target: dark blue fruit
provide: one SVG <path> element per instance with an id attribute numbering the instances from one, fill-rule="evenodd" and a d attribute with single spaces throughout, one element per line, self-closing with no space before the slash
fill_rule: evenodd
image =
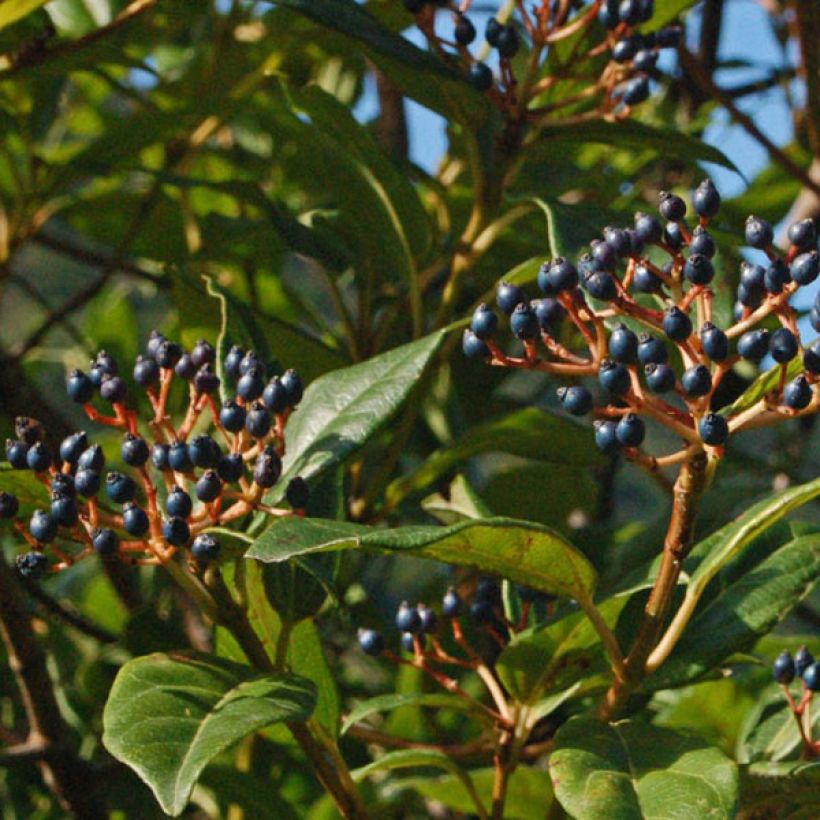
<path id="1" fill-rule="evenodd" d="M 681 377 L 681 384 L 686 394 L 690 397 L 699 397 L 707 395 L 711 391 L 712 383 L 711 374 L 708 368 L 700 363 L 685 370 Z"/>
<path id="2" fill-rule="evenodd" d="M 470 328 L 477 337 L 482 340 L 491 339 L 496 333 L 498 326 L 498 320 L 497 316 L 490 306 L 483 302 L 477 307 L 472 316 Z"/>
<path id="3" fill-rule="evenodd" d="M 469 358 L 476 358 L 485 359 L 491 357 L 491 352 L 484 341 L 478 338 L 472 330 L 465 329 L 462 338 L 462 349 L 464 354 Z"/>
<path id="4" fill-rule="evenodd" d="M 623 88 L 622 99 L 625 104 L 630 106 L 637 105 L 648 99 L 650 92 L 649 82 L 648 78 L 645 74 L 641 74 L 625 82 Z"/>
<path id="5" fill-rule="evenodd" d="M 412 607 L 406 601 L 401 603 L 396 613 L 395 622 L 397 628 L 403 632 L 417 633 L 421 631 L 421 619 L 416 608 Z"/>
<path id="6" fill-rule="evenodd" d="M 806 408 L 810 403 L 812 399 L 812 389 L 804 375 L 799 375 L 792 381 L 784 386 L 783 395 L 783 402 L 785 406 L 798 411 Z"/>
<path id="7" fill-rule="evenodd" d="M 775 259 L 767 268 L 764 275 L 764 282 L 765 288 L 768 293 L 775 294 L 782 292 L 784 286 L 791 281 L 790 270 L 784 261 L 780 259 Z"/>
<path id="8" fill-rule="evenodd" d="M 469 614 L 472 620 L 478 625 L 486 625 L 492 623 L 495 617 L 493 604 L 489 601 L 481 599 L 476 599 L 471 604 L 469 608 Z"/>
<path id="9" fill-rule="evenodd" d="M 310 491 L 307 482 L 302 478 L 298 476 L 289 481 L 286 490 L 286 499 L 293 509 L 303 509 L 306 507 L 310 497 Z"/>
<path id="10" fill-rule="evenodd" d="M 454 588 L 450 587 L 442 598 L 442 613 L 445 617 L 454 618 L 458 616 L 461 612 L 463 604 L 462 599 Z"/>
<path id="11" fill-rule="evenodd" d="M 218 558 L 220 551 L 220 544 L 211 534 L 203 533 L 195 537 L 191 545 L 191 553 L 194 559 L 204 563 L 213 561 Z"/>
<path id="12" fill-rule="evenodd" d="M 201 502 L 209 503 L 215 500 L 220 494 L 222 490 L 222 483 L 215 469 L 207 469 L 197 481 L 195 485 L 195 491 L 198 498 Z"/>
<path id="13" fill-rule="evenodd" d="M 674 371 L 670 366 L 664 363 L 650 363 L 644 366 L 644 372 L 647 385 L 649 389 L 656 393 L 663 393 L 674 389 L 676 379 Z"/>
<path id="14" fill-rule="evenodd" d="M 631 251 L 631 243 L 628 235 L 625 230 L 607 225 L 603 230 L 604 241 L 609 245 L 618 257 L 623 258 L 629 255 Z"/>
<path id="15" fill-rule="evenodd" d="M 131 535 L 138 538 L 144 536 L 148 531 L 150 522 L 148 516 L 144 510 L 131 501 L 125 505 L 123 512 L 123 528 Z"/>
<path id="16" fill-rule="evenodd" d="M 103 376 L 100 386 L 100 396 L 106 401 L 112 404 L 122 403 L 125 399 L 127 395 L 127 387 L 125 382 L 121 377 L 108 375 Z"/>
<path id="17" fill-rule="evenodd" d="M 247 413 L 245 424 L 245 428 L 252 437 L 257 438 L 264 438 L 269 432 L 271 428 L 272 422 L 271 416 L 267 408 L 262 400 L 256 400 L 250 407 Z"/>
<path id="18" fill-rule="evenodd" d="M 180 345 L 165 338 L 158 346 L 155 353 L 155 359 L 160 368 L 167 369 L 173 369 L 182 357 L 184 351 Z"/>
<path id="19" fill-rule="evenodd" d="M 814 375 L 820 375 L 820 338 L 813 340 L 811 345 L 805 348 L 803 357 L 803 361 L 806 371 Z"/>
<path id="20" fill-rule="evenodd" d="M 177 517 L 170 517 L 163 522 L 162 527 L 163 538 L 171 545 L 181 547 L 185 545 L 190 539 L 190 530 L 188 524 L 183 518 Z"/>
<path id="21" fill-rule="evenodd" d="M 304 392 L 304 386 L 301 378 L 295 369 L 288 369 L 281 375 L 280 380 L 286 392 L 288 400 L 288 404 L 291 408 L 295 408 L 302 399 Z"/>
<path id="22" fill-rule="evenodd" d="M 633 413 L 629 413 L 621 418 L 616 426 L 616 436 L 619 444 L 625 447 L 638 447 L 643 441 L 645 437 L 645 427 L 644 423 L 639 416 Z"/>
<path id="23" fill-rule="evenodd" d="M 191 460 L 195 467 L 204 468 L 212 468 L 216 466 L 222 453 L 218 444 L 210 435 L 202 434 L 193 439 L 188 444 L 188 453 Z"/>
<path id="24" fill-rule="evenodd" d="M 107 473 L 106 480 L 106 490 L 110 499 L 116 503 L 122 504 L 129 501 L 133 500 L 136 493 L 136 485 L 134 481 L 131 477 L 115 471 Z"/>
<path id="25" fill-rule="evenodd" d="M 102 556 L 110 556 L 116 553 L 119 548 L 119 538 L 113 530 L 105 528 L 98 528 L 92 532 L 92 546 L 97 553 Z"/>
<path id="26" fill-rule="evenodd" d="M 710 283 L 714 276 L 714 269 L 710 260 L 707 256 L 699 254 L 692 254 L 686 261 L 683 271 L 685 278 L 694 285 L 706 285 Z"/>
<path id="27" fill-rule="evenodd" d="M 776 362 L 781 363 L 787 362 L 794 358 L 798 352 L 798 343 L 793 333 L 785 327 L 781 327 L 771 333 L 769 340 L 769 346 L 772 356 Z"/>
<path id="28" fill-rule="evenodd" d="M 169 516 L 187 519 L 191 513 L 193 508 L 193 503 L 189 494 L 182 488 L 178 486 L 174 486 L 169 492 L 166 501 L 166 510 Z"/>
<path id="29" fill-rule="evenodd" d="M 788 230 L 788 238 L 792 245 L 796 246 L 801 251 L 810 251 L 816 249 L 817 241 L 817 234 L 813 218 L 808 218 L 792 224 Z"/>
<path id="30" fill-rule="evenodd" d="M 69 374 L 66 383 L 67 394 L 72 401 L 83 404 L 90 402 L 93 397 L 95 387 L 89 376 L 79 369 L 73 369 Z"/>
<path id="31" fill-rule="evenodd" d="M 213 346 L 205 339 L 199 339 L 194 346 L 190 355 L 193 363 L 197 369 L 207 364 L 215 362 L 216 356 L 216 352 Z"/>
<path id="32" fill-rule="evenodd" d="M 709 178 L 705 178 L 700 184 L 693 194 L 693 205 L 698 215 L 704 218 L 710 218 L 716 215 L 719 210 L 721 202 L 721 198 L 716 188 Z"/>
<path id="33" fill-rule="evenodd" d="M 237 394 L 246 402 L 250 402 L 260 397 L 265 387 L 264 376 L 264 370 L 260 367 L 253 367 L 240 376 L 236 388 Z"/>
<path id="34" fill-rule="evenodd" d="M 655 66 L 658 59 L 658 53 L 650 49 L 642 49 L 635 54 L 633 61 L 633 69 L 639 72 L 650 72 Z"/>
<path id="35" fill-rule="evenodd" d="M 773 240 L 773 230 L 771 224 L 765 220 L 755 216 L 751 215 L 746 218 L 744 231 L 746 244 L 752 247 L 763 250 L 769 247 Z"/>
<path id="36" fill-rule="evenodd" d="M 152 447 L 152 463 L 157 470 L 171 470 L 169 457 L 170 451 L 170 446 L 166 444 L 154 444 Z"/>
<path id="37" fill-rule="evenodd" d="M 591 296 L 596 299 L 603 301 L 611 301 L 617 296 L 617 288 L 611 273 L 601 270 L 592 273 L 583 280 L 583 285 Z"/>
<path id="38" fill-rule="evenodd" d="M 637 264 L 634 270 L 633 285 L 637 291 L 644 293 L 655 293 L 660 291 L 663 285 L 662 281 L 650 268 L 643 264 Z"/>
<path id="39" fill-rule="evenodd" d="M 773 676 L 775 681 L 781 684 L 788 685 L 795 678 L 795 667 L 794 660 L 791 654 L 788 650 L 783 650 L 773 663 Z"/>
<path id="40" fill-rule="evenodd" d="M 245 408 L 232 399 L 228 399 L 221 407 L 219 416 L 221 425 L 229 432 L 235 433 L 244 428 L 246 413 Z"/>
<path id="41" fill-rule="evenodd" d="M 88 447 L 88 439 L 87 435 L 83 430 L 66 437 L 61 443 L 59 449 L 60 460 L 71 465 L 75 465 L 82 454 Z"/>
<path id="42" fill-rule="evenodd" d="M 223 361 L 223 369 L 226 375 L 234 382 L 240 376 L 239 366 L 245 354 L 245 350 L 235 345 L 230 348 Z"/>
<path id="43" fill-rule="evenodd" d="M 369 655 L 375 656 L 380 654 L 384 649 L 384 640 L 382 635 L 377 631 L 369 629 L 360 629 L 358 633 L 358 643 L 363 652 Z"/>
<path id="44" fill-rule="evenodd" d="M 227 483 L 236 483 L 244 474 L 244 462 L 240 453 L 222 455 L 217 465 L 217 473 L 222 480 Z"/>
<path id="45" fill-rule="evenodd" d="M 465 46 L 469 45 L 475 40 L 477 33 L 474 25 L 465 15 L 460 15 L 454 29 L 454 40 L 460 45 Z"/>
<path id="46" fill-rule="evenodd" d="M 623 363 L 633 363 L 637 360 L 638 340 L 637 335 L 624 324 L 618 324 L 613 330 L 609 338 L 608 347 L 610 357 L 614 360 Z"/>
<path id="47" fill-rule="evenodd" d="M 55 473 L 51 480 L 51 488 L 52 494 L 67 495 L 65 496 L 76 497 L 76 490 L 74 476 L 69 473 Z"/>
<path id="48" fill-rule="evenodd" d="M 435 611 L 429 607 L 423 604 L 419 604 L 417 608 L 421 624 L 421 632 L 429 634 L 435 632 L 438 624 L 438 619 Z"/>
<path id="49" fill-rule="evenodd" d="M 554 298 L 547 297 L 542 299 L 534 300 L 530 304 L 533 307 L 541 329 L 552 334 L 558 329 L 562 320 L 566 314 L 565 310 L 561 304 Z"/>
<path id="50" fill-rule="evenodd" d="M 618 255 L 613 246 L 603 240 L 593 240 L 590 246 L 590 250 L 592 258 L 596 265 L 597 269 L 611 272 L 615 270 L 618 262 Z"/>
<path id="51" fill-rule="evenodd" d="M 729 344 L 728 339 L 724 331 L 710 322 L 707 322 L 702 325 L 700 333 L 701 342 L 704 353 L 713 361 L 718 362 L 722 362 L 727 358 L 729 351 Z"/>
<path id="52" fill-rule="evenodd" d="M 714 241 L 710 234 L 702 226 L 697 225 L 692 233 L 692 238 L 690 242 L 689 249 L 690 254 L 704 255 L 710 259 L 713 258 L 716 252 L 716 246 Z"/>
<path id="53" fill-rule="evenodd" d="M 72 526 L 77 522 L 79 513 L 77 503 L 74 497 L 58 493 L 52 493 L 50 513 L 59 526 Z"/>
<path id="54" fill-rule="evenodd" d="M 516 306 L 510 318 L 510 327 L 514 335 L 521 340 L 531 340 L 536 338 L 539 334 L 540 328 L 535 312 L 528 303 L 523 303 Z"/>
<path id="55" fill-rule="evenodd" d="M 152 329 L 149 334 L 149 337 L 145 349 L 147 354 L 152 358 L 155 356 L 160 344 L 167 338 L 156 329 Z"/>
<path id="56" fill-rule="evenodd" d="M 475 89 L 482 93 L 488 91 L 493 85 L 494 79 L 492 70 L 483 61 L 476 61 L 470 67 L 468 71 L 468 81 Z"/>
<path id="57" fill-rule="evenodd" d="M 33 550 L 17 556 L 16 561 L 16 567 L 21 576 L 30 580 L 37 580 L 42 578 L 49 572 L 49 562 L 47 556 L 41 552 Z"/>
<path id="58" fill-rule="evenodd" d="M 798 285 L 803 286 L 810 284 L 816 279 L 820 270 L 820 261 L 818 261 L 818 255 L 817 250 L 800 254 L 793 260 L 790 271 L 791 277 Z"/>
<path id="59" fill-rule="evenodd" d="M 637 354 L 639 362 L 644 365 L 652 363 L 656 364 L 665 363 L 668 359 L 668 351 L 664 342 L 658 338 L 642 332 L 638 337 L 638 341 Z"/>
<path id="60" fill-rule="evenodd" d="M 147 462 L 149 455 L 149 449 L 145 439 L 126 432 L 121 448 L 121 455 L 123 462 L 131 466 L 137 467 L 141 467 Z"/>
<path id="61" fill-rule="evenodd" d="M 699 433 L 703 442 L 712 446 L 720 446 L 724 444 L 728 437 L 729 433 L 728 425 L 724 417 L 715 413 L 709 413 L 701 419 L 699 426 Z"/>
<path id="62" fill-rule="evenodd" d="M 26 459 L 28 467 L 35 472 L 43 472 L 49 469 L 52 465 L 53 461 L 51 453 L 43 442 L 37 442 L 30 447 L 27 453 Z"/>
<path id="63" fill-rule="evenodd" d="M 101 483 L 101 477 L 99 472 L 91 469 L 81 469 L 76 473 L 74 482 L 77 493 L 87 498 L 95 497 L 99 491 Z"/>
<path id="64" fill-rule="evenodd" d="M 806 669 L 816 661 L 811 653 L 804 645 L 797 650 L 794 658 L 795 664 L 795 672 L 798 677 L 802 677 Z"/>
<path id="65" fill-rule="evenodd" d="M 738 354 L 743 358 L 751 361 L 758 362 L 763 359 L 768 352 L 770 335 L 767 330 L 762 328 L 748 331 L 742 335 L 738 341 L 737 348 Z"/>
<path id="66" fill-rule="evenodd" d="M 658 242 L 662 239 L 663 231 L 663 226 L 655 216 L 640 212 L 635 215 L 635 230 L 642 241 L 647 244 L 653 244 Z"/>
<path id="67" fill-rule="evenodd" d="M 564 410 L 574 416 L 583 416 L 590 412 L 593 406 L 593 398 L 589 390 L 582 386 L 578 385 L 558 388 L 557 393 L 559 399 Z"/>
<path id="68" fill-rule="evenodd" d="M 186 381 L 191 381 L 194 377 L 197 371 L 197 369 L 189 353 L 184 353 L 175 366 L 174 371 L 176 375 Z"/>
<path id="69" fill-rule="evenodd" d="M 19 502 L 16 496 L 11 493 L 0 491 L 0 519 L 7 519 L 14 518 L 19 509 Z"/>
<path id="70" fill-rule="evenodd" d="M 608 455 L 613 455 L 619 451 L 621 446 L 616 434 L 617 424 L 612 421 L 599 419 L 594 422 L 594 437 L 596 445 L 602 452 Z"/>
<path id="71" fill-rule="evenodd" d="M 523 289 L 516 285 L 506 282 L 502 282 L 497 286 L 496 297 L 496 302 L 500 310 L 510 316 L 518 304 L 527 303 L 527 298 Z"/>
<path id="72" fill-rule="evenodd" d="M 37 509 L 33 513 L 29 523 L 29 530 L 34 539 L 42 543 L 47 543 L 53 540 L 57 533 L 58 526 L 57 521 L 53 518 L 51 514 L 41 509 Z"/>
<path id="73" fill-rule="evenodd" d="M 599 368 L 598 377 L 599 382 L 603 388 L 616 395 L 624 395 L 630 388 L 630 377 L 629 372 L 626 367 L 609 359 L 604 359 L 601 363 Z"/>
<path id="74" fill-rule="evenodd" d="M 219 378 L 215 372 L 212 364 L 208 363 L 198 369 L 193 379 L 194 388 L 198 394 L 202 394 L 209 395 L 215 393 L 219 388 L 221 383 Z"/>
<path id="75" fill-rule="evenodd" d="M 288 396 L 284 386 L 277 375 L 269 381 L 264 390 L 262 395 L 262 399 L 268 409 L 273 413 L 282 413 L 288 408 Z"/>
<path id="76" fill-rule="evenodd" d="M 272 446 L 268 445 L 257 457 L 254 467 L 254 481 L 259 487 L 266 488 L 272 487 L 278 480 L 281 475 L 282 467 L 280 458 Z"/>
<path id="77" fill-rule="evenodd" d="M 550 263 L 547 274 L 547 279 L 552 289 L 557 292 L 574 289 L 578 285 L 579 279 L 578 271 L 570 261 L 562 257 L 558 257 Z"/>
<path id="78" fill-rule="evenodd" d="M 170 469 L 177 472 L 187 473 L 193 470 L 193 463 L 191 460 L 188 447 L 185 442 L 175 442 L 169 446 L 168 461 Z"/>
<path id="79" fill-rule="evenodd" d="M 806 689 L 812 692 L 820 691 L 820 663 L 815 663 L 805 669 L 802 675 L 802 679 Z"/>
<path id="80" fill-rule="evenodd" d="M 88 469 L 100 472 L 105 464 L 105 457 L 102 449 L 100 445 L 95 444 L 87 448 L 80 456 L 77 462 L 78 469 Z"/>
<path id="81" fill-rule="evenodd" d="M 686 203 L 682 198 L 672 193 L 661 191 L 659 198 L 659 211 L 664 219 L 673 222 L 677 222 L 683 219 L 686 213 Z"/>
<path id="82" fill-rule="evenodd" d="M 12 439 L 6 439 L 5 446 L 6 457 L 11 467 L 18 470 L 23 469 L 28 469 L 27 459 L 28 445 L 24 442 Z"/>
<path id="83" fill-rule="evenodd" d="M 692 331 L 692 323 L 687 314 L 682 311 L 676 306 L 671 306 L 666 310 L 662 321 L 662 325 L 664 332 L 670 340 L 681 342 L 687 340 Z"/>

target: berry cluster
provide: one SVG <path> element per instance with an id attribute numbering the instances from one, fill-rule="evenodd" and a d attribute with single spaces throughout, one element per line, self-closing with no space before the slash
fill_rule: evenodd
<path id="1" fill-rule="evenodd" d="M 803 744 L 804 750 L 809 757 L 820 756 L 820 739 L 813 741 L 811 721 L 803 718 L 809 715 L 809 705 L 815 692 L 820 691 L 820 665 L 805 646 L 799 649 L 794 656 L 786 649 L 773 662 L 773 678 L 781 686 L 797 722 Z M 802 695 L 799 702 L 795 701 L 789 688 L 796 677 L 802 683 Z"/>
<path id="2" fill-rule="evenodd" d="M 501 282 L 496 293 L 496 304 L 524 349 L 524 356 L 509 356 L 498 346 L 499 316 L 487 303 L 478 306 L 463 337 L 464 354 L 501 366 L 546 371 L 575 381 L 588 376 L 598 381 L 599 399 L 581 382 L 560 386 L 558 396 L 563 409 L 576 417 L 594 413 L 595 442 L 605 454 L 623 451 L 629 458 L 655 467 L 684 461 L 705 447 L 717 458 L 731 433 L 820 409 L 820 339 L 804 346 L 789 297 L 818 278 L 817 234 L 812 220 L 797 222 L 787 231 L 791 247 L 782 255 L 773 246 L 773 230 L 766 221 L 750 215 L 745 226 L 745 245 L 764 253 L 768 264 L 742 263 L 734 323 L 723 329 L 714 324 L 712 311 L 715 243 L 708 231 L 709 222 L 718 212 L 721 197 L 707 178 L 691 196 L 698 223 L 693 229 L 686 221 L 687 204 L 680 196 L 664 192 L 660 195 L 659 216 L 636 212 L 632 228 L 607 227 L 575 264 L 561 257 L 543 263 L 537 281 L 544 298 L 531 300 L 520 286 Z M 724 376 L 742 358 L 757 365 L 769 354 L 780 374 L 771 391 L 751 407 L 735 413 L 717 411 L 714 394 Z M 641 453 L 648 417 L 683 438 L 684 449 L 658 459 Z M 584 353 L 562 344 L 562 325 L 569 321 L 578 332 L 573 338 L 584 343 Z M 820 331 L 820 295 L 809 320 Z M 788 370 L 795 359 L 803 371 L 789 380 Z M 760 324 L 776 320 L 779 326 L 771 331 Z"/>
<path id="3" fill-rule="evenodd" d="M 458 64 L 467 72 L 468 81 L 479 91 L 489 93 L 503 110 L 513 110 L 519 103 L 519 86 L 524 86 L 523 94 L 526 104 L 564 79 L 571 79 L 581 73 L 581 65 L 608 53 L 610 57 L 584 97 L 600 96 L 601 113 L 614 112 L 626 115 L 631 107 L 646 100 L 650 94 L 649 76 L 655 69 L 659 52 L 662 48 L 677 48 L 681 39 L 681 29 L 677 25 L 663 28 L 656 32 L 638 32 L 638 28 L 649 22 L 654 14 L 654 0 L 599 0 L 584 9 L 582 3 L 541 0 L 528 12 L 523 3 L 518 4 L 521 20 L 504 22 L 492 16 L 485 26 L 484 39 L 499 55 L 500 77 L 496 78 L 488 64 L 470 54 L 469 47 L 477 40 L 478 32 L 467 13 L 471 4 L 470 0 L 457 5 L 446 0 L 404 0 L 404 7 L 416 17 L 416 23 L 426 36 L 432 48 L 447 62 Z M 530 51 L 539 51 L 595 25 L 597 19 L 604 35 L 600 42 L 586 49 L 575 50 L 561 72 L 537 80 L 529 76 L 519 84 L 511 62 L 528 38 Z M 449 8 L 452 21 L 452 41 L 436 34 L 436 10 L 441 7 Z"/>
<path id="4" fill-rule="evenodd" d="M 90 420 L 123 430 L 120 452 L 123 468 L 106 470 L 106 457 L 100 444 L 93 444 L 84 430 L 66 437 L 55 451 L 49 447 L 43 427 L 35 419 L 19 418 L 16 422 L 16 439 L 6 440 L 6 456 L 13 469 L 33 471 L 50 493 L 50 509 L 35 509 L 27 526 L 18 520 L 13 523 L 32 549 L 17 559 L 18 571 L 33 579 L 64 568 L 93 553 L 137 564 L 163 564 L 185 547 L 195 568 L 201 569 L 219 557 L 220 543 L 207 529 L 225 525 L 257 509 L 272 515 L 303 514 L 308 500 L 308 485 L 298 476 L 288 483 L 286 497 L 291 509 L 276 509 L 263 504 L 263 494 L 281 479 L 285 423 L 302 398 L 304 384 L 293 369 L 268 379 L 265 365 L 255 352 L 232 347 L 222 362 L 225 376 L 235 388 L 235 397 L 220 403 L 216 396 L 221 382 L 215 370 L 216 350 L 206 340 L 199 340 L 190 352 L 153 330 L 143 355 L 138 356 L 133 368 L 133 383 L 147 394 L 152 410 L 148 439 L 139 432 L 137 411 L 128 406 L 129 387 L 114 358 L 103 350 L 95 356 L 87 373 L 76 368 L 68 374 L 66 385 L 69 398 L 83 406 Z M 185 383 L 188 393 L 187 413 L 177 427 L 167 411 L 173 383 Z M 0 518 L 13 519 L 19 512 L 18 498 L 4 491 L 0 495 Z M 97 397 L 114 409 L 109 416 L 94 406 Z M 223 447 L 206 429 L 213 426 Z M 52 562 L 46 553 L 46 545 L 56 560 Z"/>

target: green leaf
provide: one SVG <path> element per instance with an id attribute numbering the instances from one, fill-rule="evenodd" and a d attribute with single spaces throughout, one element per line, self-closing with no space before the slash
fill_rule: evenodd
<path id="1" fill-rule="evenodd" d="M 317 519 L 283 518 L 271 525 L 246 553 L 246 557 L 268 562 L 284 561 L 297 556 L 317 552 L 347 549 L 366 549 L 413 554 L 500 575 L 533 588 L 559 595 L 587 600 L 591 597 L 597 578 L 594 568 L 582 554 L 551 529 L 527 522 L 496 518 L 460 522 L 448 527 L 412 526 L 393 529 L 376 529 L 349 523 Z"/>
<path id="2" fill-rule="evenodd" d="M 344 461 L 378 431 L 402 405 L 441 344 L 443 333 L 437 332 L 414 342 L 394 349 L 359 364 L 327 373 L 309 385 L 297 410 L 288 421 L 285 434 L 286 454 L 283 464 L 283 476 L 267 499 L 267 503 L 275 503 L 283 497 L 288 481 L 298 475 L 307 480 L 314 480 Z"/>
<path id="3" fill-rule="evenodd" d="M 46 4 L 47 0 L 6 0 L 0 4 L 0 29 L 4 28 Z"/>
<path id="4" fill-rule="evenodd" d="M 584 204 L 573 205 L 537 198 L 532 200 L 544 212 L 547 222 L 549 249 L 552 256 L 576 257 L 581 248 L 589 244 L 591 240 L 600 233 L 600 225 L 611 224 L 617 219 L 617 215 L 611 210 Z"/>
<path id="5" fill-rule="evenodd" d="M 29 507 L 38 506 L 44 507 L 48 501 L 48 492 L 45 486 L 37 479 L 31 470 L 15 470 L 5 461 L 0 466 L 0 489 L 16 496 L 22 509 Z"/>
<path id="6" fill-rule="evenodd" d="M 692 620 L 668 659 L 646 682 L 647 688 L 658 689 L 694 680 L 734 653 L 749 650 L 809 592 L 820 577 L 820 533 L 797 538 L 782 547 L 729 586 Z"/>
<path id="7" fill-rule="evenodd" d="M 760 693 L 760 698 L 763 702 L 758 714 L 756 723 L 740 746 L 740 756 L 753 762 L 761 760 L 774 761 L 782 761 L 793 755 L 800 748 L 802 743 L 795 716 L 788 705 L 780 685 L 772 684 L 767 691 Z M 820 711 L 815 710 L 812 714 L 813 737 L 820 733 Z"/>
<path id="8" fill-rule="evenodd" d="M 725 407 L 720 410 L 721 415 L 729 418 L 751 407 L 768 394 L 777 390 L 781 377 L 781 366 L 774 366 L 757 377 L 752 383 L 732 404 Z M 794 378 L 805 370 L 802 358 L 798 356 L 791 360 L 786 367 L 786 378 L 790 380 Z"/>
<path id="9" fill-rule="evenodd" d="M 744 815 L 764 818 L 777 817 L 808 820 L 820 816 L 820 762 L 793 761 L 789 762 L 759 762 L 741 768 L 741 787 Z"/>
<path id="10" fill-rule="evenodd" d="M 488 452 L 503 452 L 557 464 L 570 464 L 588 466 L 599 464 L 602 458 L 586 428 L 564 417 L 532 407 L 516 411 L 502 418 L 474 427 L 452 445 L 434 452 L 414 471 L 392 482 L 386 490 L 387 505 L 393 506 L 410 493 L 419 491 L 435 482 L 458 463 L 478 454 Z"/>
<path id="11" fill-rule="evenodd" d="M 697 4 L 698 0 L 664 0 L 665 2 L 657 4 L 656 11 L 648 28 L 654 31 L 658 28 L 676 20 L 683 12 Z"/>
<path id="12" fill-rule="evenodd" d="M 734 818 L 738 792 L 738 773 L 735 764 L 721 752 L 697 739 L 641 723 L 625 721 L 609 725 L 590 717 L 573 717 L 557 732 L 555 749 L 550 758 L 549 767 L 555 793 L 562 806 L 570 815 L 588 820 L 622 820 L 679 817 L 684 806 L 690 811 L 685 817 Z"/>
<path id="13" fill-rule="evenodd" d="M 426 706 L 440 708 L 450 708 L 460 710 L 468 710 L 472 708 L 471 704 L 459 696 L 441 693 L 411 693 L 407 694 L 388 694 L 370 698 L 360 703 L 348 714 L 341 728 L 341 734 L 345 733 L 354 725 L 370 715 L 382 712 L 395 710 L 404 706 Z"/>
<path id="14" fill-rule="evenodd" d="M 123 666 L 113 684 L 103 715 L 103 743 L 114 757 L 131 767 L 151 788 L 164 811 L 176 817 L 183 811 L 200 773 L 215 756 L 245 736 L 270 724 L 285 721 L 304 721 L 311 715 L 316 699 L 315 688 L 310 681 L 292 676 L 257 675 L 250 668 L 206 655 L 158 653 L 130 661 Z"/>
<path id="15" fill-rule="evenodd" d="M 597 143 L 614 146 L 619 149 L 652 149 L 665 158 L 670 158 L 692 165 L 702 161 L 712 162 L 739 173 L 738 168 L 723 152 L 699 139 L 674 128 L 662 128 L 632 119 L 615 123 L 599 120 L 585 122 L 582 127 L 575 123 L 567 124 L 556 123 L 547 125 L 541 129 L 542 138 L 528 153 L 528 159 L 537 159 L 541 156 L 554 156 L 559 151 L 561 142 Z"/>

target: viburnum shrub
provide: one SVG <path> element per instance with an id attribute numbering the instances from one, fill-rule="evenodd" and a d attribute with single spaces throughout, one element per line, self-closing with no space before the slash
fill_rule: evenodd
<path id="1" fill-rule="evenodd" d="M 0 804 L 8 817 L 150 818 L 433 817 L 523 818 L 812 817 L 820 814 L 820 643 L 818 639 L 820 326 L 816 157 L 818 145 L 812 3 L 761 10 L 785 56 L 756 65 L 766 76 L 725 79 L 744 59 L 717 48 L 746 38 L 720 3 L 706 3 L 688 28 L 690 0 L 544 0 L 491 3 L 408 0 L 277 0 L 273 3 L 7 2 L 0 4 L 0 385 L 5 460 L 0 467 L 0 636 L 8 675 L 0 676 Z M 701 140 L 716 108 L 765 147 L 770 163 L 733 195 L 723 181 L 737 170 L 728 148 Z M 763 96 L 787 90 L 795 141 L 778 148 L 760 124 Z M 420 157 L 418 135 L 447 140 L 437 164 Z M 406 99 L 441 117 L 437 130 Z"/>

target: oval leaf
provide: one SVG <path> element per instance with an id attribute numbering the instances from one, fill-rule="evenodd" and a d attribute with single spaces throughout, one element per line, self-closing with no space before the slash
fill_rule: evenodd
<path id="1" fill-rule="evenodd" d="M 426 706 L 440 708 L 450 708 L 463 711 L 471 709 L 472 705 L 462 697 L 443 693 L 413 693 L 405 694 L 398 693 L 382 695 L 368 699 L 357 705 L 346 718 L 341 729 L 341 734 L 345 733 L 354 725 L 370 715 L 382 712 L 389 711 L 405 706 Z"/>
<path id="2" fill-rule="evenodd" d="M 248 667 L 206 655 L 157 653 L 127 662 L 116 677 L 103 713 L 103 743 L 112 755 L 135 770 L 153 791 L 163 810 L 174 816 L 181 813 L 202 770 L 218 754 L 248 734 L 275 722 L 307 720 L 313 710 L 316 699 L 315 687 L 310 681 L 293 676 L 257 675 Z"/>
<path id="3" fill-rule="evenodd" d="M 687 816 L 714 819 L 733 817 L 738 794 L 738 772 L 735 764 L 719 750 L 695 739 L 649 725 L 626 721 L 609 725 L 590 717 L 571 718 L 556 734 L 556 749 L 551 756 L 549 766 L 554 789 L 559 802 L 570 815 L 588 820 L 623 820 L 679 817 L 683 800 L 691 813 Z"/>

